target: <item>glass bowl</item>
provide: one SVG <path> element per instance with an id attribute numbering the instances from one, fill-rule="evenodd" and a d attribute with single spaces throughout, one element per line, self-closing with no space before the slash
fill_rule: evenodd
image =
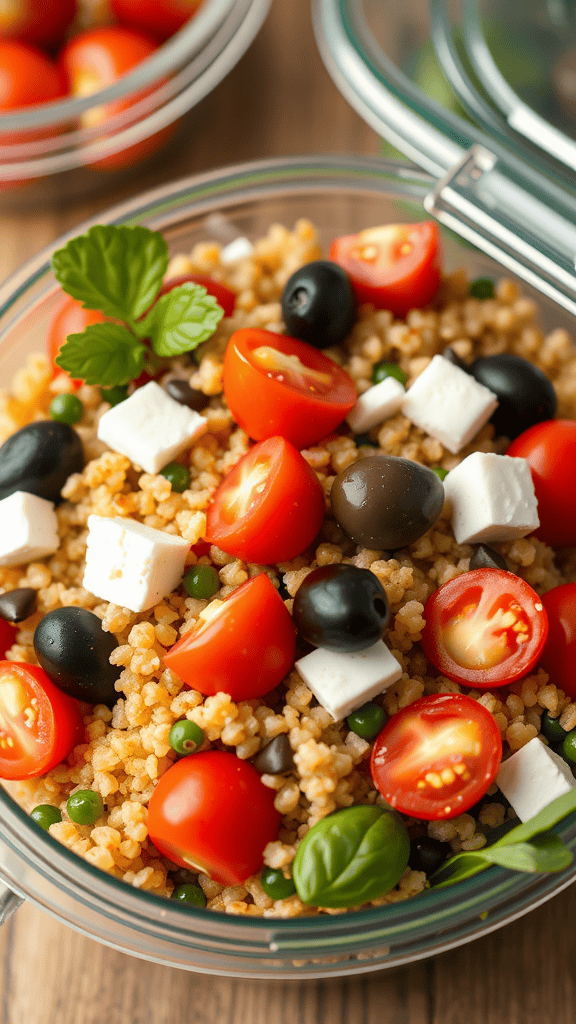
<path id="1" fill-rule="evenodd" d="M 156 151 L 171 138 L 181 118 L 223 80 L 254 39 L 267 15 L 271 0 L 204 0 L 196 16 L 148 58 L 112 85 L 84 98 L 69 98 L 0 115 L 0 201 L 2 205 L 45 203 L 50 190 L 57 196 L 84 195 L 109 184 L 112 175 L 117 178 Z M 106 104 L 121 101 L 130 96 L 138 97 L 129 107 L 103 119 L 101 108 Z"/>
<path id="2" fill-rule="evenodd" d="M 576 877 L 576 864 L 558 874 L 528 875 L 494 867 L 454 887 L 426 892 L 407 902 L 354 913 L 288 920 L 238 917 L 195 909 L 140 891 L 99 871 L 51 839 L 0 788 L 0 875 L 10 888 L 83 933 L 110 946 L 156 962 L 195 971 L 251 978 L 323 977 L 354 974 L 401 965 L 462 944 L 518 918 L 568 886 Z M 415 169 L 377 160 L 319 156 L 241 165 L 177 182 L 109 211 L 98 220 L 111 223 L 141 223 L 163 231 L 172 252 L 189 250 L 196 242 L 213 237 L 213 227 L 257 239 L 274 220 L 292 226 L 299 217 L 308 217 L 319 227 L 322 242 L 376 224 L 424 219 L 422 201 L 433 182 Z M 62 238 L 10 278 L 0 289 L 0 362 L 4 382 L 38 344 L 58 302 L 58 290 L 48 262 L 52 249 L 62 244 Z M 501 267 L 451 235 L 445 235 L 445 262 L 449 270 L 464 265 L 472 277 L 500 275 Z M 569 317 L 541 298 L 543 321 L 569 327 Z M 575 814 L 562 823 L 561 836 L 572 849 L 576 849 L 576 818 Z"/>

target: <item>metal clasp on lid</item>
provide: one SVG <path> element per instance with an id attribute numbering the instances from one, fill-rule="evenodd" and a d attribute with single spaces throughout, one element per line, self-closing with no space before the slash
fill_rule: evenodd
<path id="1" fill-rule="evenodd" d="M 424 201 L 427 212 L 487 253 L 530 284 L 576 315 L 576 225 L 563 210 L 551 209 L 550 196 L 545 203 L 537 197 L 525 180 L 521 180 L 496 155 L 480 145 L 473 145 L 464 155 L 463 159 L 441 179 Z"/>

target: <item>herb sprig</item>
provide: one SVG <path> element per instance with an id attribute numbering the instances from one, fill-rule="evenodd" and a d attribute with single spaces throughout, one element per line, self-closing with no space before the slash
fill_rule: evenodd
<path id="1" fill-rule="evenodd" d="M 120 323 L 91 324 L 83 333 L 69 335 L 55 361 L 73 377 L 108 388 L 125 384 L 140 375 L 150 352 L 148 341 L 157 357 L 173 357 L 194 349 L 213 334 L 223 316 L 223 310 L 203 286 L 188 282 L 174 288 L 157 300 L 169 262 L 168 248 L 161 234 L 141 226 L 95 225 L 85 234 L 73 239 L 52 255 L 52 266 L 56 277 L 63 289 L 86 308 L 99 310 Z"/>

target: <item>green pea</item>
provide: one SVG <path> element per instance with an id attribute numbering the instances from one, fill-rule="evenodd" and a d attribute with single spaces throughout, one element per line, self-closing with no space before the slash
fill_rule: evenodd
<path id="1" fill-rule="evenodd" d="M 78 423 L 81 419 L 83 414 L 83 405 L 80 399 L 76 395 L 72 394 L 63 393 L 58 395 L 52 400 L 49 410 L 51 418 L 55 421 L 65 423 L 71 425 Z"/>
<path id="2" fill-rule="evenodd" d="M 182 719 L 174 723 L 169 734 L 169 742 L 171 746 L 179 755 L 184 756 L 194 753 L 202 743 L 204 738 L 204 731 L 195 723 L 186 719 Z"/>
<path id="3" fill-rule="evenodd" d="M 217 571 L 213 566 L 205 565 L 196 565 L 189 570 L 184 579 L 184 587 L 189 596 L 200 600 L 212 598 L 220 588 L 220 579 Z"/>
<path id="4" fill-rule="evenodd" d="M 495 289 L 493 279 L 481 277 L 471 282 L 469 291 L 471 296 L 480 299 L 492 299 L 495 295 Z"/>
<path id="5" fill-rule="evenodd" d="M 128 385 L 117 385 L 109 388 L 100 388 L 102 399 L 114 407 L 124 401 L 128 396 Z"/>
<path id="6" fill-rule="evenodd" d="M 561 749 L 563 757 L 571 764 L 576 764 L 576 728 L 566 734 Z"/>
<path id="7" fill-rule="evenodd" d="M 363 446 L 378 447 L 378 443 L 371 439 L 370 435 L 366 433 L 362 433 L 364 434 L 359 434 L 354 437 L 354 442 L 357 447 Z"/>
<path id="8" fill-rule="evenodd" d="M 172 462 L 165 466 L 160 472 L 171 484 L 173 492 L 182 493 L 190 486 L 190 473 L 188 467 L 176 462 Z"/>
<path id="9" fill-rule="evenodd" d="M 386 716 L 383 708 L 378 704 L 372 701 L 365 704 L 347 717 L 346 721 L 351 731 L 367 740 L 371 739 L 379 733 L 385 724 Z"/>
<path id="10" fill-rule="evenodd" d="M 40 805 L 33 809 L 30 816 L 41 828 L 47 831 L 51 825 L 62 821 L 62 816 L 58 807 L 48 804 Z"/>
<path id="11" fill-rule="evenodd" d="M 567 733 L 560 724 L 558 718 L 552 718 L 547 711 L 542 715 L 541 722 L 541 731 L 548 741 L 552 744 L 560 743 L 566 738 Z"/>
<path id="12" fill-rule="evenodd" d="M 293 880 L 285 877 L 282 871 L 271 868 L 265 868 L 262 873 L 261 878 L 261 884 L 264 891 L 269 897 L 275 900 L 280 900 L 285 899 L 294 894 L 296 890 Z"/>
<path id="13" fill-rule="evenodd" d="M 73 822 L 83 825 L 91 825 L 95 823 L 102 814 L 104 809 L 102 800 L 99 794 L 92 790 L 81 790 L 74 793 L 68 798 L 67 805 L 68 815 Z"/>
<path id="14" fill-rule="evenodd" d="M 171 898 L 179 902 L 196 907 L 205 907 L 207 902 L 205 894 L 199 885 L 191 884 L 184 884 L 175 888 L 172 894 Z"/>
<path id="15" fill-rule="evenodd" d="M 444 481 L 448 474 L 448 470 L 442 467 L 438 466 L 436 467 L 432 467 L 434 473 L 438 476 L 441 481 Z"/>
<path id="16" fill-rule="evenodd" d="M 372 376 L 372 384 L 378 384 L 388 377 L 392 377 L 400 382 L 404 387 L 408 380 L 408 376 L 397 364 L 390 362 L 381 362 L 374 365 Z"/>

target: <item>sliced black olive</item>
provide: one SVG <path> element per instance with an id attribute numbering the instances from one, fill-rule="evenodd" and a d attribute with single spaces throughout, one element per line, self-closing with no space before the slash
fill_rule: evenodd
<path id="1" fill-rule="evenodd" d="M 286 283 L 282 297 L 282 316 L 289 334 L 321 349 L 340 343 L 351 330 L 355 319 L 355 303 L 353 291 L 348 276 L 342 268 L 330 261 L 318 260 L 299 268 Z"/>
<path id="2" fill-rule="evenodd" d="M 410 852 L 408 866 L 413 870 L 422 871 L 428 876 L 435 873 L 452 853 L 450 844 L 425 836 L 412 840 L 410 844 Z"/>
<path id="3" fill-rule="evenodd" d="M 495 568 L 507 571 L 510 571 L 507 563 L 503 556 L 487 545 L 480 544 L 476 548 L 470 560 L 470 570 L 485 568 Z"/>
<path id="4" fill-rule="evenodd" d="M 10 622 L 18 623 L 24 620 L 34 613 L 37 603 L 37 591 L 31 588 L 18 588 L 0 595 L 0 618 Z"/>
<path id="5" fill-rule="evenodd" d="M 441 512 L 444 499 L 444 487 L 437 474 L 427 467 L 403 458 L 385 455 L 375 455 L 358 460 L 335 478 L 331 493 L 331 503 L 334 517 L 347 535 L 357 544 L 375 549 L 392 551 L 415 542 L 435 523 Z"/>
<path id="6" fill-rule="evenodd" d="M 294 599 L 293 616 L 299 634 L 308 642 L 315 646 L 342 652 L 356 652 L 371 646 L 381 639 L 390 617 L 390 610 L 386 594 L 379 580 L 371 571 L 347 564 L 334 564 L 320 567 L 312 571 L 301 584 Z"/>
<path id="7" fill-rule="evenodd" d="M 554 418 L 556 410 L 557 399 L 553 385 L 543 372 L 533 364 L 521 357 L 507 353 L 483 357 L 476 360 L 469 368 L 470 374 L 479 382 L 491 390 L 498 397 L 499 405 L 491 417 L 497 436 L 503 435 L 511 439 L 516 438 L 528 428 L 540 422 Z"/>
<path id="8" fill-rule="evenodd" d="M 446 346 L 442 353 L 442 356 L 454 365 L 468 373 L 468 365 L 457 353 L 451 346 Z"/>
<path id="9" fill-rule="evenodd" d="M 166 380 L 164 386 L 169 395 L 177 402 L 197 412 L 201 412 L 206 408 L 210 401 L 210 397 L 200 391 L 193 389 L 187 381 L 181 378 L 174 377 Z"/>
<path id="10" fill-rule="evenodd" d="M 121 667 L 110 665 L 109 658 L 112 652 L 118 645 L 114 635 L 103 630 L 101 620 L 87 609 L 76 607 L 64 607 L 47 613 L 39 623 L 34 634 L 33 643 L 38 661 L 58 688 L 68 695 L 91 704 L 113 705 L 118 697 L 114 684 L 120 675 Z"/>
<path id="11" fill-rule="evenodd" d="M 258 754 L 252 762 L 257 771 L 261 774 L 284 774 L 293 770 L 295 766 L 292 749 L 290 743 L 286 734 L 280 734 L 270 741 Z"/>
<path id="12" fill-rule="evenodd" d="M 24 491 L 57 503 L 61 501 L 61 490 L 71 473 L 81 472 L 83 467 L 83 456 L 80 438 L 70 425 L 50 420 L 30 424 L 13 434 L 0 448 L 0 500 L 17 491 Z"/>

